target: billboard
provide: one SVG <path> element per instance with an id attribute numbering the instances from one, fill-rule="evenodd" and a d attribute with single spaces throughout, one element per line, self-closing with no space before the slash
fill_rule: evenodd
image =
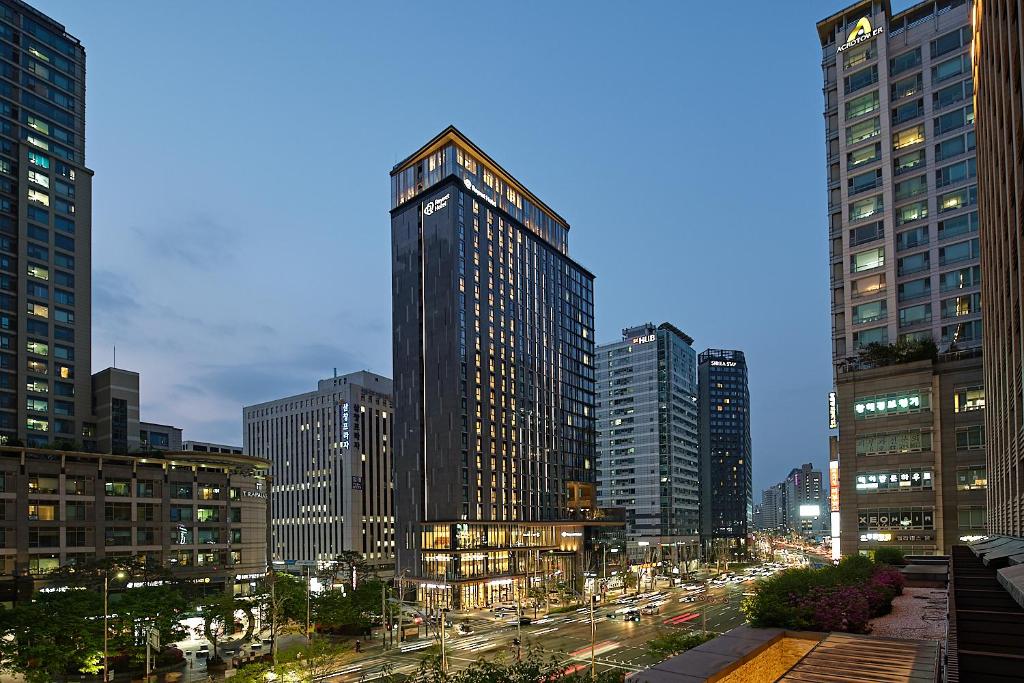
<path id="1" fill-rule="evenodd" d="M 830 505 L 830 512 L 839 512 L 839 492 L 840 488 L 839 477 L 839 463 L 836 459 L 829 462 Z"/>
<path id="2" fill-rule="evenodd" d="M 820 514 L 820 505 L 816 504 L 801 504 L 799 507 L 799 517 L 818 517 Z"/>

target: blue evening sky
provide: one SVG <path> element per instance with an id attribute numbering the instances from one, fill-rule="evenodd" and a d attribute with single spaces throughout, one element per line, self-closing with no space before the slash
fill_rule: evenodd
<path id="1" fill-rule="evenodd" d="M 803 462 L 827 463 L 826 397 L 831 385 L 822 81 L 815 22 L 844 7 L 846 2 L 719 3 L 665 2 L 390 3 L 225 1 L 34 0 L 84 42 L 88 55 L 87 164 L 96 172 L 93 201 L 93 369 L 117 365 L 141 372 L 142 419 L 183 426 L 186 438 L 241 443 L 241 406 L 313 389 L 318 378 L 365 368 L 391 374 L 389 169 L 451 122 L 571 222 L 570 254 L 596 274 L 597 341 L 616 340 L 623 326 L 669 320 L 693 336 L 698 352 L 710 347 L 742 349 L 750 367 L 756 492 Z"/>

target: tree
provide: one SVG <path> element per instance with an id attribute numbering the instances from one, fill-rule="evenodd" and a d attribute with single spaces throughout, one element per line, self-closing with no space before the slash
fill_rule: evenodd
<path id="1" fill-rule="evenodd" d="M 243 602 L 231 595 L 223 594 L 217 594 L 209 597 L 200 604 L 203 617 L 201 632 L 211 643 L 213 647 L 212 660 L 219 660 L 218 643 L 224 640 L 234 632 L 236 613 L 240 610 L 246 613 L 247 619 L 246 631 L 243 638 L 247 640 L 251 638 L 253 629 L 253 620 L 249 603 Z"/>
<path id="2" fill-rule="evenodd" d="M 638 586 L 639 582 L 637 574 L 631 571 L 627 571 L 622 577 L 624 590 L 628 590 Z"/>
<path id="3" fill-rule="evenodd" d="M 715 637 L 715 634 L 704 633 L 700 632 L 671 631 L 647 641 L 647 648 L 649 653 L 660 660 L 673 656 L 697 646 Z"/>
<path id="4" fill-rule="evenodd" d="M 70 589 L 62 592 L 40 593 L 33 602 L 16 604 L 13 608 L 0 612 L 0 655 L 3 670 L 23 675 L 28 683 L 46 683 L 63 678 L 68 672 L 94 673 L 99 670 L 103 646 L 103 621 L 95 617 L 102 614 L 102 595 L 94 591 Z"/>
<path id="5" fill-rule="evenodd" d="M 350 588 L 357 586 L 370 576 L 370 567 L 361 553 L 354 551 L 343 551 L 334 558 L 329 574 L 330 580 L 336 576 L 340 577 L 342 584 Z"/>

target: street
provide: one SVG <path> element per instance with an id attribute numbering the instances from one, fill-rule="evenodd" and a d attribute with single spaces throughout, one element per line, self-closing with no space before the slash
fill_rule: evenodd
<path id="1" fill-rule="evenodd" d="M 621 614 L 608 618 L 623 606 L 612 603 L 595 609 L 596 638 L 595 659 L 599 670 L 617 668 L 628 672 L 640 670 L 659 660 L 648 653 L 646 645 L 649 640 L 672 630 L 701 631 L 705 609 L 707 630 L 721 633 L 744 623 L 740 608 L 744 592 L 749 592 L 753 582 L 710 589 L 711 605 L 701 602 L 679 602 L 687 592 L 678 588 L 661 590 L 667 600 L 656 615 L 641 615 L 639 622 L 624 621 Z M 515 656 L 513 641 L 519 632 L 512 617 L 498 618 L 485 611 L 475 611 L 469 614 L 457 614 L 452 617 L 453 624 L 465 623 L 472 632 L 466 635 L 456 635 L 455 628 L 448 629 L 446 637 L 447 658 L 451 669 L 462 669 L 484 657 Z M 580 611 L 540 617 L 522 628 L 522 648 L 534 647 L 562 658 L 569 667 L 573 662 L 589 665 L 591 652 L 591 624 L 589 611 L 580 607 Z M 327 680 L 338 681 L 370 681 L 379 676 L 384 666 L 389 664 L 393 673 L 411 673 L 417 669 L 425 649 L 437 644 L 437 639 L 424 639 L 403 643 L 404 652 L 397 649 L 368 653 L 366 659 L 351 663 Z"/>

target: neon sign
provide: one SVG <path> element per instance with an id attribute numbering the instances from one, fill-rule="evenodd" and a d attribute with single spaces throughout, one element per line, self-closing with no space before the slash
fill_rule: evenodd
<path id="1" fill-rule="evenodd" d="M 880 27 L 873 29 L 868 17 L 862 17 L 853 28 L 849 35 L 846 43 L 838 47 L 837 52 L 841 52 L 861 43 L 868 41 L 884 32 L 884 27 Z"/>

